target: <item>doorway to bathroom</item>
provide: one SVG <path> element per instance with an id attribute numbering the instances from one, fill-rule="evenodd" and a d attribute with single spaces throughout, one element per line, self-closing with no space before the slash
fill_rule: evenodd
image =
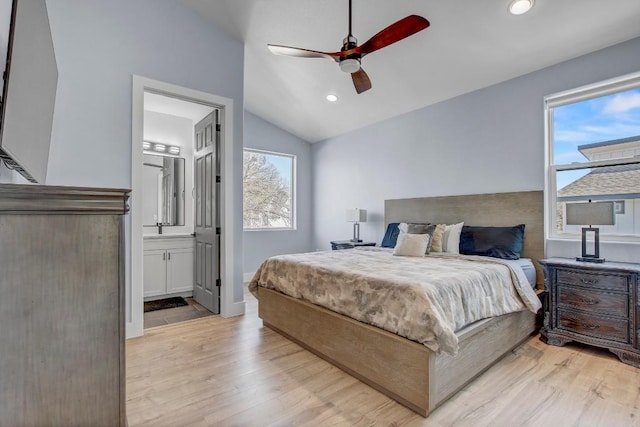
<path id="1" fill-rule="evenodd" d="M 222 277 L 221 252 L 224 204 L 223 176 L 225 132 L 225 99 L 158 82 L 140 78 L 139 124 L 134 110 L 134 135 L 132 147 L 131 252 L 131 282 L 130 305 L 131 321 L 127 323 L 127 337 L 140 336 L 144 328 L 221 313 L 221 294 L 225 293 Z"/>

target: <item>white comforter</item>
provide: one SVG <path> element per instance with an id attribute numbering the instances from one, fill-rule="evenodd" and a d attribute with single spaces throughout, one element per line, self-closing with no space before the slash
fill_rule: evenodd
<path id="1" fill-rule="evenodd" d="M 526 309 L 535 313 L 540 307 L 540 302 L 519 267 L 509 261 L 494 258 L 446 254 L 421 257 L 405 257 L 393 256 L 390 250 L 379 248 L 364 248 L 359 250 L 327 251 L 271 257 L 261 265 L 249 285 L 252 292 L 258 286 L 274 289 L 293 297 L 302 299 L 421 343 L 434 351 L 455 355 L 458 349 L 457 330 L 478 320 Z"/>

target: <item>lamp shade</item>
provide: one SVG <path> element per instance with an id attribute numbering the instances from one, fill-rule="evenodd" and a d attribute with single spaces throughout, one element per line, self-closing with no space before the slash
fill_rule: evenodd
<path id="1" fill-rule="evenodd" d="M 347 209 L 346 212 L 346 221 L 349 222 L 366 222 L 367 218 L 367 213 L 366 209 L 360 209 L 357 208 L 353 209 Z"/>
<path id="2" fill-rule="evenodd" d="M 615 225 L 615 219 L 614 202 L 590 202 L 588 203 L 568 203 L 566 206 L 566 225 Z"/>

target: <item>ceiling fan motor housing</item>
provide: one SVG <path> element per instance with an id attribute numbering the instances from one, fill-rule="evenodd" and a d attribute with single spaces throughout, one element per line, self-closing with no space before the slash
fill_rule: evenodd
<path id="1" fill-rule="evenodd" d="M 340 57 L 339 62 L 340 69 L 344 72 L 349 74 L 357 72 L 361 67 L 361 54 L 357 53 L 352 54 Z M 357 39 L 352 35 L 348 35 L 343 41 L 343 46 L 341 50 L 342 52 L 347 51 L 353 49 L 357 47 Z"/>

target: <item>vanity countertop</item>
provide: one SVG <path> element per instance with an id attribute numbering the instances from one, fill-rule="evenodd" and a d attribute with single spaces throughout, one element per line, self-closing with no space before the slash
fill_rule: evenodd
<path id="1" fill-rule="evenodd" d="M 144 234 L 143 239 L 147 240 L 147 239 L 151 240 L 160 239 L 184 238 L 192 238 L 193 236 L 192 234 L 188 233 L 177 233 L 175 234 L 151 234 L 145 235 Z"/>

